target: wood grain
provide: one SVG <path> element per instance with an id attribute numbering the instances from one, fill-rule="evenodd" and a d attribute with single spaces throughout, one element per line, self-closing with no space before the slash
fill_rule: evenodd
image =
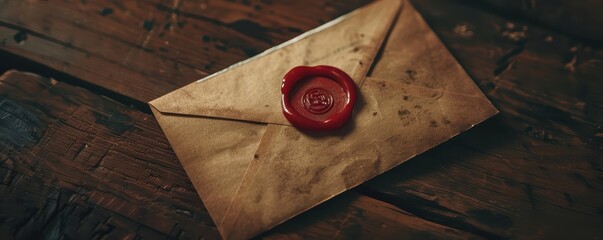
<path id="1" fill-rule="evenodd" d="M 585 40 L 603 42 L 603 32 L 599 30 L 603 27 L 603 19 L 600 15 L 603 8 L 603 2 L 595 0 L 569 1 L 529 0 L 487 0 L 479 2 L 482 6 L 494 13 L 500 13 L 529 19 L 537 23 L 552 29 L 558 30 L 567 34 L 579 37 Z"/>
<path id="2" fill-rule="evenodd" d="M 110 100 L 60 82 L 39 77 L 35 75 L 12 71 L 3 75 L 0 82 L 0 96 L 3 132 L 0 138 L 2 150 L 0 157 L 2 173 L 0 189 L 2 228 L 3 239 L 15 238 L 22 239 L 46 237 L 91 238 L 95 237 L 128 238 L 135 236 L 195 236 L 218 237 L 218 232 L 214 228 L 197 195 L 153 118 Z M 27 136 L 26 140 L 15 143 L 11 135 Z"/>
<path id="3" fill-rule="evenodd" d="M 124 2 L 63 0 L 50 4 L 45 1 L 24 1 L 2 0 L 0 4 L 0 49 L 43 63 L 58 71 L 63 72 L 139 101 L 147 102 L 168 92 L 249 57 L 360 6 L 369 0 L 318 2 L 253 1 L 236 2 L 220 1 L 197 2 L 189 1 L 128 1 Z"/>
<path id="4" fill-rule="evenodd" d="M 464 67 L 500 111 L 500 115 L 418 158 L 367 184 L 359 192 L 389 202 L 423 218 L 476 233 L 487 238 L 595 238 L 603 234 L 599 227 L 603 222 L 603 179 L 601 141 L 601 127 L 603 116 L 603 84 L 595 79 L 603 77 L 603 49 L 585 44 L 568 37 L 525 23 L 512 21 L 480 12 L 474 8 L 436 0 L 416 2 L 417 7 Z"/>
<path id="5" fill-rule="evenodd" d="M 437 238 L 597 238 L 603 234 L 598 228 L 603 222 L 602 122 L 603 116 L 603 50 L 598 44 L 580 39 L 595 39 L 598 35 L 588 33 L 590 20 L 573 32 L 575 26 L 531 16 L 534 22 L 521 22 L 524 13 L 510 16 L 498 11 L 497 0 L 488 1 L 496 8 L 483 9 L 469 4 L 439 0 L 416 0 L 415 5 L 452 53 L 501 112 L 499 116 L 354 190 L 351 194 L 299 217 L 266 234 L 265 238 L 344 238 L 352 235 L 381 237 L 404 236 L 424 238 L 429 230 Z M 59 78 L 57 86 L 42 91 L 54 81 L 37 79 L 0 85 L 1 96 L 11 96 L 11 101 L 32 113 L 39 123 L 22 111 L 0 112 L 13 128 L 0 127 L 0 137 L 7 136 L 2 144 L 1 234 L 5 236 L 23 236 L 34 233 L 49 236 L 58 232 L 70 237 L 115 236 L 200 237 L 210 238 L 218 236 L 152 117 L 91 93 L 65 85 Z M 0 49 L 46 65 L 58 72 L 73 76 L 90 86 L 97 86 L 142 103 L 279 43 L 369 1 L 206 1 L 128 1 L 124 3 L 93 1 L 24 1 L 0 0 Z M 102 171 L 95 175 L 84 174 L 97 165 Z M 1 109 L 12 109 L 13 103 L 4 103 Z M 578 36 L 562 35 L 556 29 Z M 143 153 L 132 149 L 152 149 Z M 130 216 L 128 210 L 140 211 Z M 402 234 L 398 229 L 411 229 Z"/>

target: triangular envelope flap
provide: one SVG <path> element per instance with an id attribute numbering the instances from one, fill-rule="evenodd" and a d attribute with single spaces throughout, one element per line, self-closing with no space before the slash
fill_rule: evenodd
<path id="1" fill-rule="evenodd" d="M 150 102 L 158 110 L 163 113 L 169 113 L 193 115 L 277 124 L 290 125 L 283 115 L 280 100 L 280 89 L 282 78 L 292 67 L 303 65 L 309 66 L 318 65 L 332 65 L 348 73 L 359 86 L 362 82 L 369 68 L 400 8 L 400 0 L 387 0 L 377 2 L 337 19 L 281 45 L 267 51 L 253 58 L 235 65 L 218 73 L 193 83 Z"/>

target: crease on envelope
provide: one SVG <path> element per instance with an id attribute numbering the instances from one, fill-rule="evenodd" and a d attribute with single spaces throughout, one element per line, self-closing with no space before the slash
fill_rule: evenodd
<path id="1" fill-rule="evenodd" d="M 245 237 L 239 229 L 257 232 L 286 220 L 417 155 L 449 139 L 493 115 L 497 112 L 411 5 L 407 4 L 403 9 L 384 48 L 382 57 L 376 62 L 371 75 L 360 89 L 364 101 L 357 108 L 353 123 L 336 132 L 308 135 L 300 132 L 291 126 L 269 125 L 226 215 L 222 227 L 228 233 L 227 238 L 238 238 Z"/>
<path id="2" fill-rule="evenodd" d="M 155 116 L 222 235 L 228 239 L 248 238 L 268 229 L 445 141 L 497 113 L 495 109 L 408 1 L 387 0 L 371 4 L 251 59 L 168 94 L 149 103 Z M 283 118 L 280 103 L 280 86 L 282 76 L 295 65 L 318 65 L 322 64 L 335 66 L 350 74 L 360 88 L 360 98 L 355 109 L 353 121 L 342 129 L 326 133 L 302 133 L 293 127 Z M 374 59 L 380 48 L 382 53 L 379 59 Z M 388 39 L 382 43 L 388 33 Z"/>
<path id="3" fill-rule="evenodd" d="M 396 0 L 389 0 L 374 3 L 367 7 L 355 11 L 336 20 L 332 23 L 327 23 L 328 28 L 320 27 L 313 34 L 305 35 L 293 42 L 288 42 L 264 53 L 250 61 L 230 67 L 227 74 L 212 75 L 202 80 L 190 84 L 152 101 L 151 104 L 160 112 L 192 115 L 290 125 L 283 115 L 280 103 L 280 87 L 283 77 L 291 68 L 301 65 L 333 65 L 348 73 L 359 86 L 364 79 L 365 74 L 378 50 L 398 11 L 400 2 Z"/>
<path id="4" fill-rule="evenodd" d="M 238 121 L 222 120 L 200 117 L 195 117 L 172 114 L 162 114 L 153 107 L 151 107 L 154 114 L 189 178 L 202 199 L 205 206 L 216 223 L 224 217 L 229 203 L 232 199 L 245 173 L 262 136 L 266 128 L 266 124 L 261 124 Z"/>

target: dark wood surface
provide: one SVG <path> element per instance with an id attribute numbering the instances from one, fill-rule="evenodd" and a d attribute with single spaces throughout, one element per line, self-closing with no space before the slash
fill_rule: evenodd
<path id="1" fill-rule="evenodd" d="M 220 238 L 217 231 L 147 107 L 145 102 L 264 50 L 370 1 L 160 1 L 32 1 L 0 0 L 0 70 L 6 71 L 0 79 L 0 233 L 1 239 L 47 238 L 208 239 Z M 260 238 L 339 238 L 489 238 L 570 238 L 597 239 L 603 236 L 603 156 L 601 146 L 603 139 L 603 48 L 598 40 L 601 18 L 596 16 L 596 8 L 567 7 L 561 3 L 538 4 L 527 13 L 518 0 L 507 5 L 495 0 L 475 5 L 468 1 L 418 0 L 414 4 L 440 38 L 501 113 L 473 129 L 346 193 L 263 234 Z M 575 17 L 561 24 L 560 11 L 539 11 L 545 7 L 562 9 Z"/>

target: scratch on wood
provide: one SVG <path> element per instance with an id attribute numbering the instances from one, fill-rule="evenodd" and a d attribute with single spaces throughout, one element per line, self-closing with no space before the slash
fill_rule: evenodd
<path id="1" fill-rule="evenodd" d="M 569 205 L 573 205 L 573 199 L 571 195 L 572 194 L 567 193 L 564 193 L 564 196 Z"/>
<path id="2" fill-rule="evenodd" d="M 533 188 L 531 184 L 527 183 L 529 184 L 525 184 L 526 189 L 526 193 L 528 196 L 530 203 L 533 209 L 534 208 L 536 207 L 536 200 L 533 192 Z"/>
<path id="3" fill-rule="evenodd" d="M 503 74 L 511 69 L 515 63 L 515 62 L 514 58 L 520 54 L 525 50 L 525 43 L 520 43 L 519 45 L 499 58 L 496 63 L 497 65 L 493 72 L 494 76 L 497 78 L 501 76 Z"/>
<path id="4" fill-rule="evenodd" d="M 591 189 L 595 189 L 596 188 L 592 185 L 590 183 L 582 174 L 578 173 L 574 173 L 573 176 L 587 187 Z"/>
<path id="5" fill-rule="evenodd" d="M 172 23 L 170 27 L 170 31 L 173 31 L 173 25 L 178 23 L 178 16 L 180 4 L 180 0 L 174 0 L 172 7 L 171 16 Z"/>
<path id="6" fill-rule="evenodd" d="M 31 146 L 39 141 L 43 135 L 43 131 L 42 129 L 44 126 L 32 112 L 21 106 L 16 102 L 10 100 L 5 97 L 0 96 L 0 143 L 5 142 L 18 147 Z"/>
<path id="7" fill-rule="evenodd" d="M 569 62 L 567 62 L 564 66 L 567 70 L 573 73 L 574 71 L 575 73 L 576 68 L 575 68 L 576 66 L 577 56 L 574 55 Z"/>

